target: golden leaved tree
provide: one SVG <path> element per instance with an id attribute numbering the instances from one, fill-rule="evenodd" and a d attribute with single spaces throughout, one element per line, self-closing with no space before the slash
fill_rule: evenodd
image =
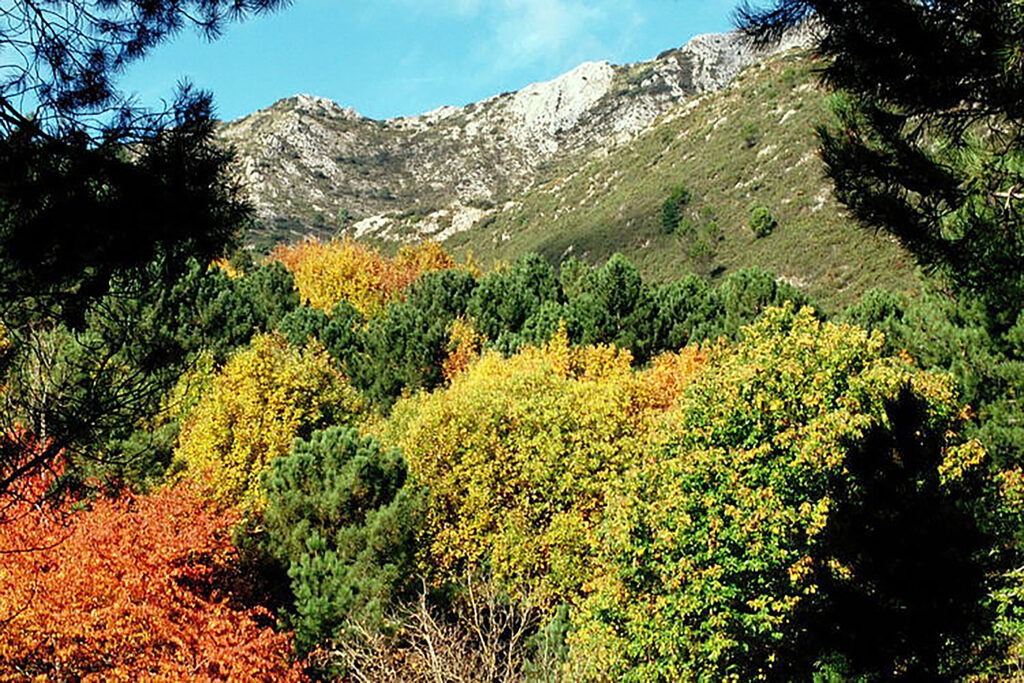
<path id="1" fill-rule="evenodd" d="M 428 563 L 439 580 L 458 578 L 489 565 L 495 577 L 520 597 L 547 604 L 570 600 L 593 573 L 597 526 L 603 513 L 606 497 L 625 470 L 645 453 L 653 419 L 669 403 L 701 365 L 701 355 L 693 349 L 662 358 L 650 371 L 638 374 L 631 369 L 629 352 L 606 346 L 570 347 L 563 328 L 545 347 L 525 349 L 509 359 L 490 352 L 454 376 L 448 389 L 399 401 L 389 426 L 408 461 L 412 477 L 430 488 L 428 522 L 431 541 Z"/>
<path id="2" fill-rule="evenodd" d="M 209 476 L 214 496 L 225 503 L 262 507 L 263 496 L 259 484 L 261 475 L 272 458 L 287 455 L 296 436 L 308 436 L 313 430 L 334 424 L 347 424 L 360 409 L 360 402 L 347 380 L 334 366 L 325 350 L 316 343 L 301 349 L 294 348 L 278 335 L 267 334 L 255 337 L 249 347 L 239 352 L 227 362 L 183 424 L 176 455 L 192 475 Z"/>

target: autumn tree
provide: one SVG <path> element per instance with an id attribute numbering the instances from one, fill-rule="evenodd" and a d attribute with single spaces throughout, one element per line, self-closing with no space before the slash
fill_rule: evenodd
<path id="1" fill-rule="evenodd" d="M 399 401 L 391 420 L 392 437 L 408 459 L 413 480 L 430 489 L 427 523 L 430 540 L 429 565 L 436 579 L 457 581 L 468 572 L 486 568 L 518 598 L 549 606 L 574 598 L 593 572 L 595 530 L 603 514 L 605 501 L 623 472 L 642 458 L 654 415 L 667 405 L 699 366 L 696 355 L 688 354 L 685 362 L 659 364 L 650 383 L 631 369 L 629 352 L 607 347 L 571 347 L 564 330 L 543 347 L 527 347 L 509 359 L 491 351 L 454 378 L 447 389 Z M 678 383 L 666 379 L 677 373 Z"/>
<path id="2" fill-rule="evenodd" d="M 287 455 L 296 436 L 308 437 L 315 429 L 351 422 L 360 405 L 346 379 L 331 362 L 323 348 L 315 343 L 302 348 L 291 347 L 279 335 L 259 335 L 250 346 L 234 355 L 213 380 L 208 391 L 184 421 L 175 455 L 187 467 L 192 477 L 209 477 L 212 494 L 223 503 L 259 509 L 266 501 L 259 482 L 262 474 L 273 459 Z"/>
<path id="3" fill-rule="evenodd" d="M 657 447 L 611 501 L 601 527 L 599 568 L 569 638 L 573 679 L 677 680 L 694 679 L 739 680 L 807 679 L 816 674 L 907 679 L 958 677 L 971 670 L 993 620 L 984 603 L 991 560 L 985 508 L 992 507 L 981 445 L 962 436 L 963 417 L 951 377 L 921 371 L 905 359 L 885 355 L 882 335 L 818 321 L 810 310 L 771 309 L 760 322 L 747 327 L 736 346 L 713 349 L 703 371 L 688 385 L 660 424 Z"/>
<path id="4" fill-rule="evenodd" d="M 199 487 L 189 484 L 160 490 L 148 496 L 97 499 L 77 511 L 72 504 L 56 511 L 26 501 L 6 510 L 0 529 L 0 644 L 0 679 L 13 681 L 31 678 L 129 680 L 209 680 L 246 679 L 301 680 L 301 671 L 291 660 L 291 635 L 273 631 L 273 615 L 253 602 L 245 589 L 245 579 L 236 571 L 237 559 L 230 541 L 230 529 L 238 518 L 210 503 Z M 44 490 L 48 483 L 36 478 L 31 483 Z"/>
<path id="5" fill-rule="evenodd" d="M 395 258 L 390 258 L 371 248 L 350 240 L 325 243 L 313 240 L 307 240 L 294 245 L 284 245 L 274 250 L 273 257 L 281 261 L 293 274 L 303 303 L 327 312 L 341 301 L 346 301 L 367 317 L 379 315 L 389 303 L 400 299 L 402 291 L 423 273 L 454 268 L 455 261 L 436 244 L 428 243 L 415 247 L 404 247 Z"/>

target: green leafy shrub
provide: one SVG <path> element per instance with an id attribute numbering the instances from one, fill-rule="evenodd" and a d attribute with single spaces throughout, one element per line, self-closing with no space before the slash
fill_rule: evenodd
<path id="1" fill-rule="evenodd" d="M 740 133 L 745 147 L 748 149 L 755 147 L 761 139 L 761 132 L 759 128 L 755 123 L 749 121 L 744 123 Z"/>
<path id="2" fill-rule="evenodd" d="M 345 625 L 353 622 L 369 628 L 380 627 L 388 607 L 407 592 L 413 577 L 422 505 L 422 493 L 406 485 L 407 467 L 399 451 L 383 449 L 378 442 L 350 428 L 332 427 L 314 433 L 308 440 L 297 439 L 290 455 L 273 460 L 264 478 L 267 504 L 263 514 L 266 550 L 287 568 L 295 601 L 294 625 L 300 649 L 309 650 L 321 641 L 335 637 Z"/>
<path id="3" fill-rule="evenodd" d="M 750 216 L 751 228 L 757 238 L 762 238 L 771 234 L 777 226 L 777 222 L 772 213 L 767 207 L 760 206 L 753 209 Z"/>

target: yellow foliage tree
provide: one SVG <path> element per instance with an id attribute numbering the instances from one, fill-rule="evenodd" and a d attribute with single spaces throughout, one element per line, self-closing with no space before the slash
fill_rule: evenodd
<path id="1" fill-rule="evenodd" d="M 570 645 L 570 680 L 807 680 L 822 655 L 839 651 L 851 657 L 846 679 L 859 679 L 859 671 L 925 671 L 934 661 L 966 661 L 983 586 L 983 538 L 971 518 L 985 494 L 982 446 L 962 437 L 963 419 L 952 377 L 919 370 L 904 358 L 885 356 L 882 334 L 819 321 L 811 309 L 771 308 L 735 344 L 710 347 L 705 367 L 658 422 L 649 461 L 631 471 L 605 509 L 599 565 L 574 616 Z M 907 679 L 946 677 L 906 675 Z"/>
<path id="2" fill-rule="evenodd" d="M 414 247 L 403 247 L 395 258 L 388 258 L 373 249 L 349 239 L 326 242 L 310 240 L 277 248 L 271 256 L 283 263 L 292 273 L 302 300 L 312 306 L 328 312 L 342 300 L 346 300 L 367 317 L 381 312 L 388 303 L 399 298 L 403 290 L 423 273 L 456 267 L 454 260 L 438 244 L 428 243 Z"/>
<path id="3" fill-rule="evenodd" d="M 483 336 L 474 329 L 471 323 L 462 318 L 457 318 L 449 328 L 449 340 L 446 349 L 448 353 L 442 364 L 442 372 L 446 381 L 450 382 L 459 374 L 465 371 L 473 360 L 478 357 L 486 340 Z"/>
<path id="4" fill-rule="evenodd" d="M 216 377 L 183 424 L 176 455 L 193 476 L 209 476 L 214 496 L 225 503 L 259 508 L 263 503 L 259 479 L 270 460 L 288 453 L 295 438 L 327 425 L 349 422 L 360 408 L 358 399 L 346 379 L 335 367 L 322 347 L 312 344 L 303 349 L 292 348 L 279 335 L 261 335 L 254 338 L 250 346 L 233 356 Z"/>
<path id="5" fill-rule="evenodd" d="M 453 377 L 448 389 L 403 400 L 395 408 L 390 428 L 409 463 L 412 476 L 431 488 L 428 523 L 431 541 L 427 563 L 439 580 L 454 579 L 487 565 L 514 594 L 546 605 L 573 599 L 593 571 L 597 527 L 605 506 L 605 499 L 623 473 L 644 451 L 658 403 L 649 398 L 654 386 L 667 384 L 659 376 L 633 373 L 629 352 L 605 346 L 570 347 L 563 328 L 542 348 L 528 348 L 508 359 L 492 352 Z M 696 355 L 688 352 L 675 360 L 664 360 L 656 372 L 695 372 L 699 365 Z"/>

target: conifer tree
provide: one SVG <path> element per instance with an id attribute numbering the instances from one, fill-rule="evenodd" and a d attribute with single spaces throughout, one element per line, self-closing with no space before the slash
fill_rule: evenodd
<path id="1" fill-rule="evenodd" d="M 940 272 L 959 288 L 986 299 L 993 327 L 1001 333 L 1018 323 L 1024 296 L 1024 114 L 1024 4 L 1016 0 L 777 0 L 762 8 L 744 1 L 737 13 L 739 24 L 757 43 L 775 40 L 785 31 L 803 23 L 816 38 L 816 50 L 829 60 L 822 72 L 825 83 L 839 93 L 835 99 L 836 125 L 820 129 L 823 156 L 839 198 L 863 224 L 896 237 L 928 269 Z"/>
<path id="2" fill-rule="evenodd" d="M 212 39 L 227 22 L 284 5 L 281 0 L 19 0 L 0 9 L 0 317 L 13 349 L 0 369 L 9 384 L 11 365 L 22 375 L 50 376 L 57 352 L 76 391 L 91 382 L 79 394 L 58 393 L 44 381 L 31 382 L 39 401 L 0 405 L 0 495 L 9 493 L 19 480 L 50 465 L 61 451 L 72 465 L 82 455 L 108 457 L 94 451 L 108 427 L 122 431 L 142 418 L 173 380 L 154 368 L 183 360 L 173 345 L 147 335 L 143 312 L 161 304 L 177 280 L 187 275 L 195 260 L 204 265 L 221 254 L 252 215 L 226 170 L 232 155 L 213 144 L 213 113 L 210 95 L 183 86 L 173 106 L 159 112 L 138 109 L 116 83 L 123 69 L 190 25 Z M 32 450 L 19 435 L 42 439 L 48 446 Z"/>

